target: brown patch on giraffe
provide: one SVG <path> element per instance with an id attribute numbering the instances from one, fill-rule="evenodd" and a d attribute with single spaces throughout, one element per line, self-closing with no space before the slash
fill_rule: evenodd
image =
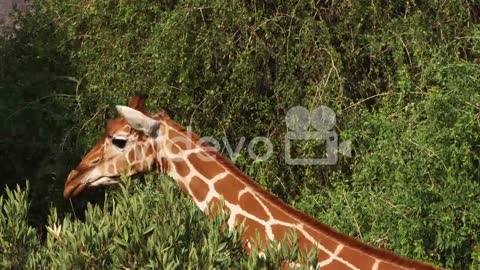
<path id="1" fill-rule="evenodd" d="M 101 156 L 101 152 L 99 151 L 95 151 L 97 152 L 93 152 L 88 158 L 88 162 L 91 162 L 89 163 L 94 164 L 98 162 Z"/>
<path id="2" fill-rule="evenodd" d="M 181 149 L 176 145 L 172 143 L 173 142 L 167 139 L 165 143 L 166 143 L 166 145 L 170 151 L 171 153 L 175 154 L 179 154 L 181 151 Z"/>
<path id="3" fill-rule="evenodd" d="M 84 156 L 82 160 L 78 165 L 75 170 L 79 172 L 82 172 L 88 169 L 92 166 L 93 166 L 92 161 L 98 160 L 98 161 L 102 159 L 105 140 L 105 138 L 103 138 Z"/>
<path id="4" fill-rule="evenodd" d="M 332 239 L 330 237 L 323 233 L 307 225 L 303 228 L 305 232 L 306 232 L 310 235 L 321 245 L 328 250 L 332 252 L 334 252 L 337 247 L 339 243 L 339 242 Z"/>
<path id="5" fill-rule="evenodd" d="M 375 262 L 375 259 L 369 256 L 360 250 L 355 250 L 345 245 L 338 255 L 338 257 L 339 257 L 348 262 L 356 266 L 357 268 L 362 269 L 371 269 Z M 388 268 L 391 269 L 393 268 Z"/>
<path id="6" fill-rule="evenodd" d="M 225 172 L 224 168 L 217 162 L 207 157 L 203 154 L 197 153 L 193 153 L 188 156 L 188 159 L 194 168 L 207 179 L 211 179 L 217 175 L 221 173 Z"/>
<path id="7" fill-rule="evenodd" d="M 134 149 L 131 149 L 128 154 L 128 162 L 131 164 L 135 162 L 135 156 L 136 158 L 135 151 Z"/>
<path id="8" fill-rule="evenodd" d="M 336 260 L 333 260 L 330 264 L 326 265 L 321 268 L 323 270 L 351 270 L 351 268 L 347 267 L 348 266 Z M 364 268 L 359 268 L 362 269 Z"/>
<path id="9" fill-rule="evenodd" d="M 117 169 L 117 173 L 122 172 L 128 169 L 129 165 L 125 157 L 123 156 L 121 156 L 121 157 L 117 159 L 115 164 Z"/>
<path id="10" fill-rule="evenodd" d="M 304 241 L 308 241 L 303 235 L 303 234 L 297 230 L 295 236 L 295 229 L 282 225 L 277 224 L 273 224 L 271 227 L 273 233 L 276 241 L 290 244 L 297 243 L 298 245 L 303 247 L 303 249 L 300 249 L 306 256 L 313 247 L 313 245 L 309 245 Z M 319 261 L 325 260 L 331 257 L 325 252 L 318 248 L 317 253 L 317 257 Z"/>
<path id="11" fill-rule="evenodd" d="M 279 241 L 284 242 L 288 240 L 288 234 L 290 230 L 291 232 L 291 228 L 288 228 L 282 225 L 276 224 L 272 224 L 271 227 L 274 237 L 275 241 Z"/>
<path id="12" fill-rule="evenodd" d="M 175 167 L 175 171 L 181 176 L 183 177 L 187 176 L 190 172 L 190 169 L 188 165 L 185 161 L 178 159 L 173 159 L 172 162 L 173 163 Z"/>
<path id="13" fill-rule="evenodd" d="M 235 220 L 237 224 L 243 224 L 243 234 L 242 238 L 243 244 L 245 249 L 249 251 L 248 242 L 254 247 L 255 246 L 261 248 L 265 248 L 267 244 L 267 236 L 265 230 L 265 226 L 261 224 L 256 221 L 246 217 L 240 214 L 237 214 Z"/>
<path id="14" fill-rule="evenodd" d="M 109 173 L 107 174 L 114 175 L 116 174 L 115 170 L 115 166 L 113 164 L 109 164 L 108 167 L 107 172 Z"/>
<path id="15" fill-rule="evenodd" d="M 142 148 L 140 144 L 137 144 L 135 147 L 136 154 L 138 159 L 143 159 Z"/>
<path id="16" fill-rule="evenodd" d="M 137 142 L 142 143 L 146 141 L 147 140 L 147 136 L 138 136 L 137 138 Z M 137 130 L 136 132 L 138 132 Z"/>
<path id="17" fill-rule="evenodd" d="M 271 214 L 273 218 L 273 219 L 284 222 L 292 224 L 294 224 L 298 223 L 298 221 L 294 219 L 287 214 L 282 211 L 276 206 L 274 206 L 271 202 L 266 200 L 260 196 L 259 197 L 260 201 L 266 206 L 268 210 Z"/>
<path id="18" fill-rule="evenodd" d="M 242 209 L 243 210 L 267 222 L 270 218 L 268 214 L 265 211 L 263 207 L 255 197 L 249 192 L 245 192 L 247 193 L 243 193 L 239 200 L 238 204 Z"/>
<path id="19" fill-rule="evenodd" d="M 193 196 L 197 201 L 202 202 L 206 197 L 209 191 L 209 186 L 197 176 L 193 176 L 190 182 L 189 186 Z"/>
<path id="20" fill-rule="evenodd" d="M 162 156 L 159 160 L 155 159 L 156 166 L 158 171 L 163 172 L 169 172 L 171 167 L 171 166 L 167 159 L 163 157 Z"/>
<path id="21" fill-rule="evenodd" d="M 182 150 L 189 150 L 194 149 L 197 147 L 194 141 L 186 135 L 170 127 L 169 131 L 168 136 L 171 141 L 171 143 L 175 145 Z"/>
<path id="22" fill-rule="evenodd" d="M 295 231 L 294 238 L 296 235 L 296 239 L 298 246 L 298 247 L 301 251 L 301 252 L 305 254 L 312 250 L 314 247 L 313 243 L 305 237 L 305 235 L 300 231 L 296 229 Z"/>
<path id="23" fill-rule="evenodd" d="M 246 187 L 244 184 L 237 180 L 231 175 L 227 175 L 227 176 L 217 181 L 214 185 L 216 191 L 223 196 L 225 200 L 233 204 L 237 204 L 238 202 L 239 192 L 245 188 Z"/>
<path id="24" fill-rule="evenodd" d="M 107 123 L 106 136 L 109 137 L 113 136 L 116 132 L 126 129 L 127 126 L 128 128 L 128 124 L 125 119 L 121 118 L 117 118 L 115 119 L 109 120 Z"/>
<path id="25" fill-rule="evenodd" d="M 325 252 L 325 251 L 318 249 L 317 250 L 317 257 L 318 261 L 328 260 L 326 259 L 330 258 L 330 255 Z"/>
<path id="26" fill-rule="evenodd" d="M 147 156 L 151 156 L 155 151 L 154 152 L 154 147 L 152 143 L 149 143 L 147 146 L 146 154 Z"/>

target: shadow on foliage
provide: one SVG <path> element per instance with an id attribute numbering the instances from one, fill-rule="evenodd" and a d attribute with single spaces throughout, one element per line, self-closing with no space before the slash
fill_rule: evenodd
<path id="1" fill-rule="evenodd" d="M 0 194 L 3 194 L 5 185 L 12 187 L 16 184 L 24 185 L 26 179 L 30 180 L 31 187 L 30 198 L 30 222 L 40 228 L 45 219 L 52 204 L 60 210 L 70 209 L 69 203 L 63 199 L 63 183 L 69 169 L 78 162 L 83 150 L 76 142 L 76 137 L 79 133 L 75 128 L 78 122 L 75 114 L 78 91 L 81 84 L 69 59 L 69 51 L 71 47 L 61 30 L 54 27 L 54 21 L 39 11 L 18 19 L 19 30 L 6 29 L 0 39 L 0 118 L 0 159 L 1 189 Z"/>

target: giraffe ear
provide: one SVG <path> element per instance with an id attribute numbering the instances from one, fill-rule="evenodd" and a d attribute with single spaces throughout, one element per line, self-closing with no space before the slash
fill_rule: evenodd
<path id="1" fill-rule="evenodd" d="M 157 132 L 160 126 L 160 122 L 149 117 L 139 111 L 126 106 L 117 105 L 116 108 L 120 115 L 125 118 L 128 123 L 133 129 L 144 132 L 148 136 L 153 137 L 157 136 Z"/>

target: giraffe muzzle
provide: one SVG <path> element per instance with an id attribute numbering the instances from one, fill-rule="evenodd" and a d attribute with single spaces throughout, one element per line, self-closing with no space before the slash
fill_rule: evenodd
<path id="1" fill-rule="evenodd" d="M 89 184 L 86 180 L 85 178 L 88 174 L 88 171 L 83 171 L 81 174 L 80 172 L 76 170 L 72 170 L 69 175 L 68 174 L 67 180 L 65 183 L 64 194 L 64 198 L 66 199 L 70 199 L 77 196 L 87 188 Z"/>
<path id="2" fill-rule="evenodd" d="M 69 175 L 65 184 L 64 195 L 65 199 L 70 199 L 79 195 L 86 189 L 90 187 L 106 186 L 118 183 L 118 177 L 110 177 L 99 175 L 97 175 L 96 171 L 92 170 L 88 170 L 80 173 L 76 170 L 72 170 Z"/>
<path id="3" fill-rule="evenodd" d="M 64 198 L 66 199 L 70 199 L 79 195 L 82 191 L 86 189 L 87 185 L 86 184 L 81 182 L 82 181 L 74 181 L 78 179 L 73 179 L 75 180 L 66 182 L 64 192 Z"/>

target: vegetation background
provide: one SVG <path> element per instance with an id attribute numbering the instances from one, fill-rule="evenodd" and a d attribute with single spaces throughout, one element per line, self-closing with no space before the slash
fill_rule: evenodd
<path id="1" fill-rule="evenodd" d="M 292 251 L 273 252 L 266 260 L 244 255 L 238 243 L 236 233 L 218 232 L 221 216 L 213 224 L 165 177 L 148 177 L 145 183 L 126 181 L 124 185 L 106 193 L 98 190 L 70 203 L 62 198 L 65 176 L 102 134 L 106 120 L 115 116 L 114 104 L 125 104 L 130 95 L 140 93 L 149 95 L 147 106 L 150 110 L 168 109 L 176 121 L 191 126 L 201 136 L 227 137 L 232 141 L 245 137 L 265 136 L 272 140 L 276 156 L 264 162 L 253 161 L 243 151 L 235 163 L 263 186 L 287 202 L 341 231 L 376 246 L 449 269 L 480 269 L 480 4 L 476 1 L 392 1 L 388 0 L 358 1 L 223 1 L 218 0 L 108 1 L 36 0 L 28 17 L 18 16 L 18 30 L 4 29 L 0 42 L 0 168 L 2 192 L 0 219 L 0 266 L 7 268 L 161 268 L 275 268 L 285 256 L 295 256 Z M 339 140 L 352 140 L 353 158 L 341 158 L 335 166 L 287 166 L 284 160 L 285 112 L 297 104 L 311 109 L 325 104 L 336 111 Z M 313 144 L 305 143 L 300 150 L 308 157 L 322 152 Z"/>

